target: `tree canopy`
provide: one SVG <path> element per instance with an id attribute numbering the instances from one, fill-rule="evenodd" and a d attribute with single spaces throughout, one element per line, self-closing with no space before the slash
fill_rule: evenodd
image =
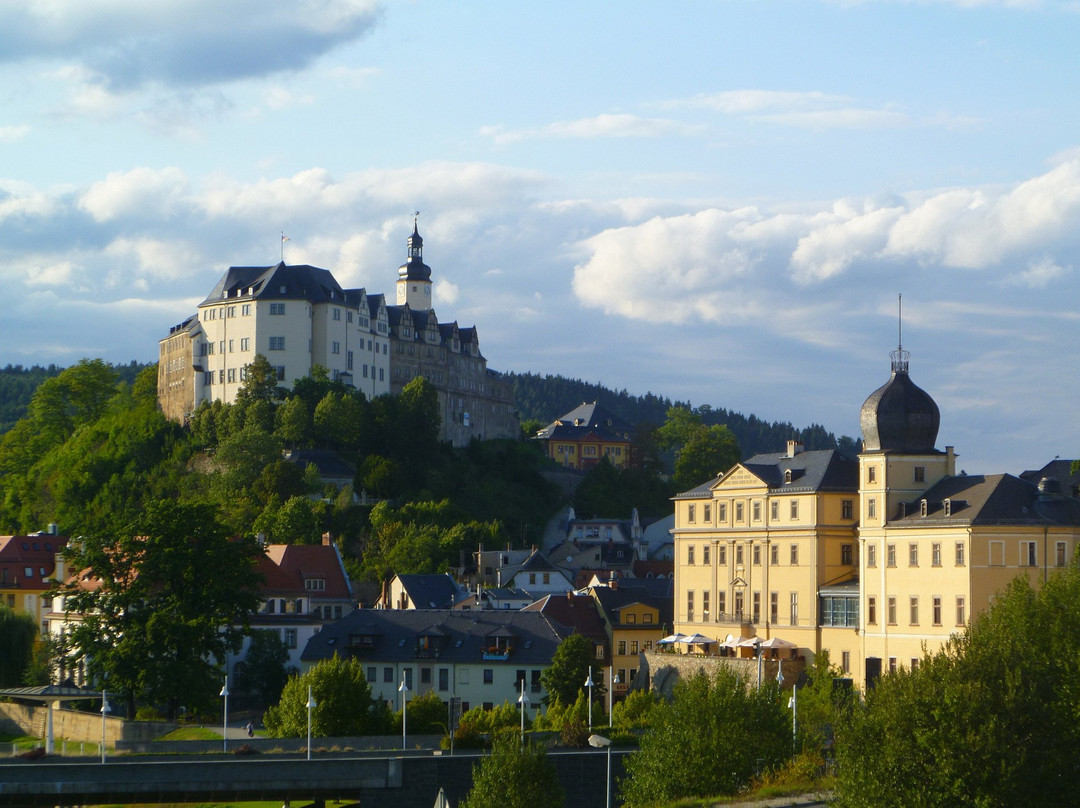
<path id="1" fill-rule="evenodd" d="M 35 642 L 39 634 L 35 619 L 31 614 L 18 612 L 0 604 L 0 687 L 8 688 L 21 686 L 24 682 L 26 669 L 32 664 Z"/>
<path id="2" fill-rule="evenodd" d="M 836 804 L 845 808 L 902 806 L 991 808 L 1017 805 L 1050 806 L 1072 804 L 1080 774 L 1080 622 L 1080 568 L 1074 565 L 1052 576 L 1036 590 L 1025 577 L 1015 579 L 985 613 L 976 618 L 965 634 L 952 637 L 941 651 L 925 656 L 915 670 L 900 670 L 883 676 L 837 730 L 838 767 Z"/>
<path id="3" fill-rule="evenodd" d="M 170 718 L 177 716 L 180 706 L 201 707 L 213 702 L 221 685 L 220 661 L 236 650 L 258 605 L 256 559 L 259 549 L 254 540 L 228 539 L 211 506 L 152 500 L 135 520 L 116 534 L 90 536 L 71 541 L 64 553 L 72 571 L 84 571 L 59 587 L 68 611 L 81 616 L 68 625 L 68 660 L 86 659 L 92 678 L 127 696 L 130 705 L 140 695 L 164 707 Z"/>
<path id="4" fill-rule="evenodd" d="M 460 804 L 460 808 L 562 808 L 564 804 L 564 793 L 555 768 L 547 758 L 544 747 L 530 740 L 520 741 L 517 731 L 505 730 L 496 734 L 493 740 L 491 754 L 481 758 L 474 768 L 472 789 Z"/>
<path id="5" fill-rule="evenodd" d="M 750 687 L 728 668 L 719 668 L 711 679 L 702 671 L 676 684 L 672 701 L 659 703 L 650 709 L 650 727 L 641 738 L 640 751 L 626 760 L 628 776 L 621 784 L 621 793 L 626 805 L 632 808 L 676 801 L 683 798 L 734 794 L 747 785 L 757 773 L 778 767 L 791 756 L 792 748 L 790 714 L 785 708 L 786 698 L 773 680 L 757 688 Z"/>
<path id="6" fill-rule="evenodd" d="M 355 659 L 344 660 L 335 654 L 331 659 L 319 661 L 304 674 L 290 677 L 282 692 L 279 702 L 265 711 L 264 722 L 268 733 L 274 737 L 301 737 L 307 734 L 308 708 L 308 688 L 316 705 L 311 711 L 312 735 L 324 737 L 355 736 L 381 733 L 387 729 L 384 713 L 372 699 L 371 688 L 364 675 L 362 663 Z"/>
<path id="7" fill-rule="evenodd" d="M 600 668 L 595 666 L 596 658 L 592 643 L 583 635 L 575 633 L 562 640 L 554 653 L 551 666 L 541 672 L 541 683 L 547 692 L 545 703 L 556 701 L 564 705 L 571 705 L 576 701 L 590 673 L 590 668 L 595 668 L 593 698 L 598 698 L 606 692 L 600 673 Z"/>

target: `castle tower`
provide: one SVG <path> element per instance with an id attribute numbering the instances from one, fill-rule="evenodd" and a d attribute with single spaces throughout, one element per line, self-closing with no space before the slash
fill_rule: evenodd
<path id="1" fill-rule="evenodd" d="M 414 216 L 414 232 L 408 239 L 408 260 L 398 268 L 399 279 L 396 284 L 396 305 L 407 304 L 412 311 L 429 311 L 432 307 L 432 294 L 431 269 L 422 261 L 423 241 L 418 232 L 417 222 Z"/>

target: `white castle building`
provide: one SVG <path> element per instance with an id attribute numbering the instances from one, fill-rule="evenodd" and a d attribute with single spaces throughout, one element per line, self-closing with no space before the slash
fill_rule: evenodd
<path id="1" fill-rule="evenodd" d="M 423 242 L 415 225 L 408 242 L 408 260 L 398 270 L 396 305 L 388 305 L 383 294 L 370 294 L 364 289 L 343 289 L 329 270 L 305 265 L 257 267 L 229 267 L 195 314 L 176 326 L 159 342 L 158 399 L 165 416 L 183 423 L 202 402 L 233 402 L 256 355 L 261 354 L 276 368 L 280 386 L 288 388 L 318 365 L 327 368 L 331 376 L 362 391 L 367 398 L 400 391 L 413 377 L 424 376 L 438 391 L 442 422 L 441 437 L 462 446 L 472 439 L 517 438 L 520 431 L 511 383 L 489 368 L 480 350 L 475 327 L 461 328 L 456 322 L 440 324 L 432 307 L 431 269 L 422 261 Z"/>

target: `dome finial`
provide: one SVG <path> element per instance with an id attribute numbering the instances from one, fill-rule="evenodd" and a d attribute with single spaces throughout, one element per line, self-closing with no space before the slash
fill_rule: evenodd
<path id="1" fill-rule="evenodd" d="M 898 372 L 907 373 L 909 368 L 909 361 L 910 353 L 902 348 L 902 294 L 898 294 L 898 346 L 896 350 L 890 353 L 892 372 Z"/>

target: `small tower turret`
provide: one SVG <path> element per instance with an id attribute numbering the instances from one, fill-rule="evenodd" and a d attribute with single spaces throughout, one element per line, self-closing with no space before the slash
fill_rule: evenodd
<path id="1" fill-rule="evenodd" d="M 418 211 L 414 218 L 414 232 L 408 239 L 408 260 L 398 268 L 399 279 L 396 284 L 396 301 L 398 305 L 407 304 L 414 311 L 424 311 L 432 309 L 432 294 L 431 269 L 423 261 L 423 240 L 418 232 Z"/>

